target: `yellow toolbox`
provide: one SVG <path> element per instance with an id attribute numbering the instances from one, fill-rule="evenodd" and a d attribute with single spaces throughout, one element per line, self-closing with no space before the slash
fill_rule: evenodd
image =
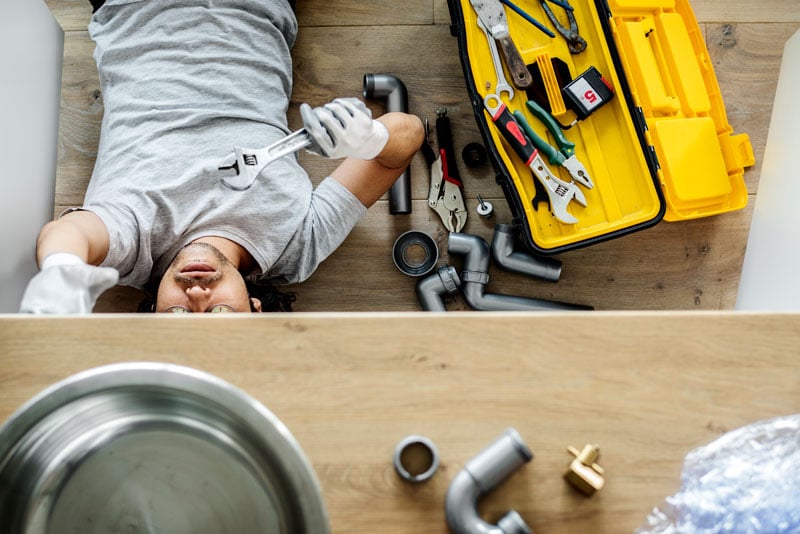
<path id="1" fill-rule="evenodd" d="M 748 135 L 732 133 L 711 61 L 692 9 L 686 0 L 541 0 L 448 0 L 453 33 L 458 39 L 462 66 L 477 122 L 523 243 L 535 254 L 553 254 L 603 241 L 655 225 L 661 220 L 678 221 L 714 215 L 743 208 L 748 199 L 743 169 L 755 163 Z"/>

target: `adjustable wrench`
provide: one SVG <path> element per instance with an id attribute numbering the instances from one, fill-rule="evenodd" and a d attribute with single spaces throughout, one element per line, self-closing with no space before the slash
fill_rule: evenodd
<path id="1" fill-rule="evenodd" d="M 576 183 L 562 181 L 549 169 L 539 152 L 525 133 L 506 106 L 497 95 L 490 94 L 485 97 L 484 106 L 489 113 L 495 125 L 509 144 L 526 165 L 532 170 L 534 175 L 546 189 L 548 195 L 551 211 L 556 219 L 565 224 L 576 224 L 579 220 L 567 210 L 572 200 L 585 207 L 587 204 L 585 196 Z"/>
<path id="2" fill-rule="evenodd" d="M 226 157 L 218 166 L 219 170 L 235 171 L 222 177 L 223 184 L 232 189 L 239 191 L 245 190 L 250 188 L 264 167 L 285 156 L 311 146 L 315 143 L 304 127 L 267 147 L 259 149 L 244 148 L 238 146 L 234 147 L 233 152 Z"/>
<path id="3" fill-rule="evenodd" d="M 504 92 L 508 94 L 508 100 L 513 99 L 515 92 L 513 88 L 508 82 L 505 76 L 502 63 L 500 58 L 499 53 L 495 39 L 489 34 L 481 19 L 478 19 L 477 24 L 487 39 L 497 79 L 497 83 L 495 87 L 495 93 L 499 96 Z"/>

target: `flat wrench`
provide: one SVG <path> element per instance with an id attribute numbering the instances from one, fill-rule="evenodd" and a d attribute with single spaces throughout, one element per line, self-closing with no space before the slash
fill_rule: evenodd
<path id="1" fill-rule="evenodd" d="M 497 79 L 497 83 L 495 89 L 495 94 L 499 97 L 503 91 L 508 94 L 508 100 L 513 99 L 515 92 L 512 86 L 510 85 L 505 77 L 503 67 L 495 39 L 489 34 L 482 21 L 478 19 L 477 24 L 487 39 Z"/>

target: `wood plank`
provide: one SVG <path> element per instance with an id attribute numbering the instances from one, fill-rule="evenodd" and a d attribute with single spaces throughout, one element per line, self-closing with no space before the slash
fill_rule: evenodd
<path id="1" fill-rule="evenodd" d="M 381 65 L 381 71 L 392 73 L 403 79 L 409 90 L 409 107 L 411 112 L 433 120 L 437 107 L 446 106 L 454 126 L 456 147 L 480 139 L 464 84 L 455 42 L 444 25 L 426 27 L 395 27 L 373 28 L 363 31 L 351 28 L 309 28 L 299 40 L 295 49 L 295 85 L 290 121 L 296 128 L 300 123 L 297 108 L 301 102 L 322 103 L 336 96 L 361 94 L 363 73 L 375 71 L 374 66 Z M 785 40 L 793 33 L 795 25 L 764 25 L 713 26 L 709 28 L 709 47 L 734 131 L 749 133 L 759 163 L 765 146 L 772 103 Z M 92 45 L 85 32 L 67 35 L 65 42 L 65 64 L 62 94 L 62 127 L 57 196 L 57 204 L 80 203 L 93 166 L 102 109 L 96 71 L 91 55 Z M 388 58 L 378 49 L 363 46 L 354 60 L 345 61 L 338 58 L 334 46 L 325 43 L 337 43 L 346 48 L 359 48 L 362 37 L 371 42 L 383 36 L 396 47 Z M 490 172 L 487 168 L 480 172 L 465 169 L 467 182 L 488 185 L 473 192 L 498 199 L 499 189 L 491 185 L 491 180 L 481 180 Z M 310 173 L 317 179 L 329 172 L 333 165 L 313 158 L 306 158 Z M 755 192 L 760 166 L 745 173 L 750 191 Z M 427 186 L 423 180 L 414 182 L 413 198 L 426 198 Z M 426 173 L 421 161 L 412 170 L 414 175 Z M 370 102 L 371 107 L 379 114 L 382 110 L 381 102 Z"/>
<path id="2" fill-rule="evenodd" d="M 491 292 L 587 304 L 603 309 L 726 309 L 733 308 L 751 213 L 750 207 L 740 212 L 687 223 L 661 223 L 657 227 L 618 240 L 563 254 L 564 272 L 558 284 L 545 283 L 509 273 L 492 271 Z M 437 108 L 446 107 L 453 125 L 456 148 L 481 139 L 466 91 L 455 39 L 450 34 L 446 2 L 436 1 L 433 12 L 438 24 L 414 25 L 404 24 L 328 27 L 304 26 L 294 50 L 295 84 L 289 116 L 291 126 L 300 127 L 299 103 L 319 104 L 338 96 L 360 95 L 365 72 L 385 72 L 399 76 L 409 89 L 409 111 L 433 122 Z M 411 167 L 414 213 L 409 217 L 389 216 L 385 200 L 375 206 L 346 243 L 307 283 L 290 289 L 298 294 L 297 310 L 419 310 L 413 289 L 415 281 L 395 270 L 390 258 L 392 243 L 401 232 L 412 228 L 433 234 L 440 241 L 441 263 L 448 262 L 445 229 L 425 203 L 428 187 L 428 171 L 421 156 L 416 157 Z M 784 41 L 797 29 L 797 24 L 747 24 L 706 24 L 707 43 L 734 131 L 749 134 L 758 163 L 744 174 L 751 194 L 756 192 Z M 92 54 L 93 46 L 85 31 L 66 33 L 56 210 L 80 204 L 93 167 L 103 103 Z M 510 222 L 510 213 L 490 166 L 474 170 L 461 165 L 470 217 L 465 230 L 490 240 L 495 222 Z M 141 293 L 127 289 L 111 291 L 99 301 L 98 311 L 134 310 Z M 307 154 L 300 155 L 314 183 L 318 183 L 337 163 Z M 494 204 L 497 211 L 494 220 L 481 220 L 474 211 L 477 193 Z M 311 7 L 328 8 L 310 1 L 300 11 L 314 17 Z M 455 299 L 449 309 L 469 309 L 461 299 Z M 369 101 L 375 114 L 383 112 L 383 102 Z"/>
<path id="3" fill-rule="evenodd" d="M 63 30 L 66 32 L 71 31 L 80 31 L 85 30 L 91 17 L 92 9 L 90 2 L 87 0 L 44 0 Z"/>
<path id="4" fill-rule="evenodd" d="M 712 24 L 706 25 L 706 43 L 719 84 L 729 122 L 735 133 L 745 132 L 749 135 L 757 163 L 744 174 L 750 194 L 756 194 L 771 117 L 775 93 L 785 43 L 800 27 L 799 23 L 771 24 Z"/>
<path id="5" fill-rule="evenodd" d="M 486 292 L 588 305 L 600 310 L 701 310 L 730 309 L 734 307 L 753 202 L 745 210 L 716 217 L 676 223 L 662 223 L 651 229 L 558 256 L 564 262 L 560 282 L 552 283 L 505 271 L 494 265 L 490 269 L 490 283 Z M 438 242 L 439 265 L 450 264 L 460 270 L 464 258 L 447 254 L 447 233 L 434 213 L 421 201 L 415 201 L 410 217 L 389 216 L 386 201 L 374 206 L 339 249 L 304 283 L 283 288 L 296 294 L 295 311 L 420 311 L 421 307 L 415 293 L 416 279 L 400 273 L 391 261 L 392 244 L 399 235 L 410 229 L 426 232 Z M 134 311 L 143 294 L 129 288 L 118 288 L 104 294 L 98 302 L 96 312 Z M 495 222 L 510 221 L 509 209 L 498 201 L 495 218 L 486 221 L 474 215 L 475 201 L 469 201 L 470 217 L 465 231 L 491 241 Z M 459 296 L 446 304 L 448 310 L 470 310 L 468 304 Z"/>
<path id="6" fill-rule="evenodd" d="M 94 45 L 86 32 L 65 32 L 59 128 L 58 159 L 55 198 L 56 208 L 54 216 L 62 212 L 61 206 L 78 206 L 82 204 L 84 194 L 89 182 L 96 157 L 103 111 L 102 94 L 96 67 L 93 57 Z"/>
<path id="7" fill-rule="evenodd" d="M 429 24 L 433 23 L 434 12 L 431 0 L 409 0 L 402 2 L 396 2 L 392 0 L 378 0 L 370 2 L 362 2 L 358 0 L 340 0 L 334 3 L 323 0 L 298 0 L 297 15 L 299 26 L 369 26 L 382 25 Z M 91 17 L 92 9 L 88 0 L 44 0 L 64 31 L 81 31 L 86 29 Z"/>
<path id="8" fill-rule="evenodd" d="M 714 22 L 741 23 L 770 22 L 800 22 L 800 12 L 796 0 L 768 0 L 760 2 L 753 2 L 749 0 L 690 0 L 691 7 L 699 23 Z M 433 0 L 434 4 L 435 22 L 439 24 L 449 24 L 449 15 L 447 5 L 447 0 Z"/>
<path id="9" fill-rule="evenodd" d="M 749 0 L 691 0 L 692 9 L 699 22 L 754 23 L 766 23 L 773 22 L 796 23 L 800 22 L 800 11 L 796 0 L 771 0 L 756 2 Z"/>
<path id="10" fill-rule="evenodd" d="M 284 314 L 267 317 L 145 317 L 97 316 L 90 318 L 0 319 L 0 421 L 45 387 L 78 371 L 117 361 L 162 361 L 190 366 L 219 376 L 262 402 L 287 425 L 310 459 L 323 488 L 333 532 L 373 533 L 386 531 L 446 533 L 442 504 L 449 483 L 463 465 L 510 426 L 518 430 L 536 457 L 481 502 L 480 512 L 492 521 L 514 507 L 537 532 L 604 533 L 632 532 L 653 508 L 679 489 L 681 467 L 686 454 L 725 432 L 759 420 L 800 411 L 800 373 L 795 357 L 800 339 L 800 315 L 725 313 L 580 313 L 569 316 L 570 339 L 564 340 L 564 316 L 553 314 L 336 314 Z M 439 446 L 441 469 L 428 483 L 413 487 L 399 481 L 391 467 L 392 449 L 401 438 L 412 433 L 425 434 Z M 560 478 L 569 460 L 565 447 L 597 441 L 601 449 L 600 463 L 606 470 L 607 486 L 589 500 L 575 492 Z"/>
<path id="11" fill-rule="evenodd" d="M 327 27 L 332 26 L 356 26 L 367 27 L 381 25 L 410 25 L 429 24 L 433 23 L 433 8 L 431 0 L 406 0 L 402 2 L 398 2 L 391 0 L 382 0 L 367 2 L 356 0 L 340 0 L 336 2 L 331 2 L 323 0 L 298 0 L 296 10 L 298 21 L 301 26 Z M 340 52 L 347 49 L 341 47 Z"/>
<path id="12" fill-rule="evenodd" d="M 446 0 L 416 0 L 401 3 L 388 0 L 365 3 L 354 0 L 341 0 L 334 4 L 320 0 L 299 0 L 298 5 L 298 20 L 301 26 L 320 26 L 357 25 L 362 26 L 412 24 L 449 24 L 449 17 Z M 692 8 L 699 22 L 800 22 L 800 12 L 797 8 L 796 0 L 771 0 L 755 3 L 748 0 L 692 0 Z M 44 0 L 64 31 L 85 30 L 91 16 L 91 6 L 87 0 Z"/>

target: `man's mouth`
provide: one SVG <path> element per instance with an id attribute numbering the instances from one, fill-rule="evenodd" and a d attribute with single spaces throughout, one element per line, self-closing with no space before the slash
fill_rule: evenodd
<path id="1" fill-rule="evenodd" d="M 200 278 L 214 275 L 217 271 L 211 266 L 202 262 L 190 262 L 181 268 L 180 273 L 181 275 Z"/>

